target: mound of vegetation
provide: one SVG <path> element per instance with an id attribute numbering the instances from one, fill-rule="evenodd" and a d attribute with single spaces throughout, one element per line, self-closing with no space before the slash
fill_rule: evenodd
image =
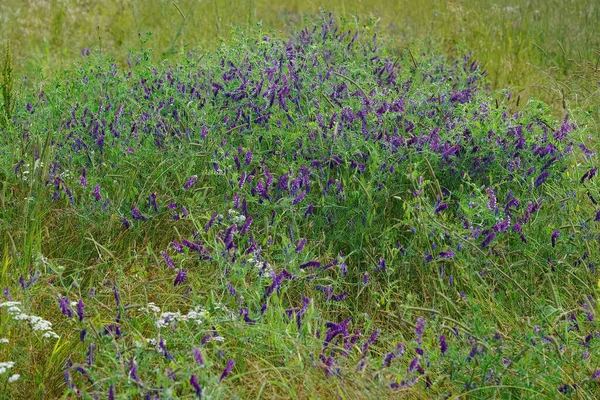
<path id="1" fill-rule="evenodd" d="M 0 200 L 3 261 L 0 278 L 5 297 L 0 314 L 0 382 L 14 396 L 109 398 L 389 397 L 504 396 L 521 398 L 576 393 L 585 398 L 598 395 L 600 335 L 596 320 L 598 225 L 595 154 L 583 141 L 587 128 L 567 116 L 557 123 L 544 103 L 530 102 L 518 113 L 505 105 L 510 93 L 490 93 L 485 86 L 485 73 L 471 57 L 451 61 L 435 54 L 389 53 L 375 35 L 346 31 L 328 16 L 284 40 L 263 32 L 241 35 L 209 56 L 189 53 L 174 63 L 153 64 L 148 50 L 129 57 L 124 71 L 96 52 L 82 51 L 83 61 L 46 84 L 17 83 L 15 99 L 4 96 L 0 170 L 3 183 Z M 7 66 L 3 88 L 12 82 Z"/>

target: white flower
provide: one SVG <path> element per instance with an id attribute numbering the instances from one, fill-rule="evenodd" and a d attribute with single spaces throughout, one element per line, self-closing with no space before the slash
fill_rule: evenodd
<path id="1" fill-rule="evenodd" d="M 6 362 L 0 362 L 0 374 L 6 373 L 5 372 L 9 369 L 10 369 L 14 366 L 14 362 L 10 361 Z"/>
<path id="2" fill-rule="evenodd" d="M 11 383 L 17 381 L 20 377 L 20 375 L 19 374 L 15 374 L 10 377 L 9 376 L 8 382 Z"/>
<path id="3" fill-rule="evenodd" d="M 11 307 L 16 306 L 21 304 L 21 302 L 15 301 L 9 301 L 1 303 L 0 302 L 0 307 Z"/>
<path id="4" fill-rule="evenodd" d="M 0 343 L 9 343 L 9 340 L 6 338 L 0 338 Z"/>
<path id="5" fill-rule="evenodd" d="M 221 342 L 224 342 L 225 338 L 221 336 L 216 336 L 212 337 L 212 341 L 213 340 Z"/>

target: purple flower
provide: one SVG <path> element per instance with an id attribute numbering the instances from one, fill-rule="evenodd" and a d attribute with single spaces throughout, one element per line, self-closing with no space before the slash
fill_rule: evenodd
<path id="1" fill-rule="evenodd" d="M 546 171 L 546 172 L 541 173 L 536 179 L 534 183 L 534 185 L 536 188 L 543 184 L 545 180 L 549 177 L 549 172 Z"/>
<path id="2" fill-rule="evenodd" d="M 166 264 L 171 268 L 176 269 L 176 267 L 173 261 L 167 253 L 167 252 L 163 250 L 160 253 L 163 257 L 165 261 Z"/>
<path id="3" fill-rule="evenodd" d="M 308 262 L 303 264 L 299 267 L 300 269 L 311 268 L 321 268 L 321 263 L 317 261 L 310 261 Z"/>
<path id="4" fill-rule="evenodd" d="M 121 337 L 122 334 L 120 326 L 117 324 L 109 324 L 104 326 L 104 334 L 109 335 L 113 335 L 117 338 Z"/>
<path id="5" fill-rule="evenodd" d="M 184 283 L 187 278 L 187 273 L 186 269 L 181 269 L 178 273 L 174 281 L 174 287 L 176 287 L 181 284 Z"/>
<path id="6" fill-rule="evenodd" d="M 297 197 L 293 199 L 292 204 L 293 205 L 295 205 L 302 201 L 305 198 L 306 194 L 306 190 L 305 190 L 301 192 Z"/>
<path id="7" fill-rule="evenodd" d="M 220 382 L 227 377 L 233 368 L 235 364 L 235 361 L 232 357 L 228 362 L 226 366 L 219 379 L 219 383 Z"/>
<path id="8" fill-rule="evenodd" d="M 215 210 L 211 218 L 205 227 L 205 232 L 209 232 L 208 231 L 212 225 L 213 225 L 218 214 Z"/>
<path id="9" fill-rule="evenodd" d="M 161 352 L 167 360 L 172 361 L 174 361 L 174 357 L 169 353 L 166 347 L 166 344 L 163 338 L 162 337 L 159 341 L 159 347 L 161 351 Z"/>
<path id="10" fill-rule="evenodd" d="M 182 253 L 184 252 L 183 247 L 178 241 L 174 240 L 172 243 L 173 247 L 178 253 Z"/>
<path id="11" fill-rule="evenodd" d="M 10 293 L 10 291 L 8 287 L 7 286 L 3 289 L 3 293 L 7 300 L 12 301 L 13 301 L 13 299 Z"/>
<path id="12" fill-rule="evenodd" d="M 370 277 L 370 276 L 366 271 L 363 276 L 362 284 L 365 285 L 367 284 Z"/>
<path id="13" fill-rule="evenodd" d="M 195 175 L 193 175 L 188 178 L 183 187 L 184 190 L 188 190 L 189 189 L 195 184 L 197 180 L 197 176 Z"/>
<path id="14" fill-rule="evenodd" d="M 80 332 L 80 342 L 82 342 L 82 344 L 85 340 L 86 334 L 87 336 L 87 331 L 86 329 L 82 329 Z"/>
<path id="15" fill-rule="evenodd" d="M 125 229 L 129 229 L 130 227 L 130 222 L 126 219 L 128 218 L 123 217 L 121 220 L 121 221 L 123 224 L 125 228 Z"/>
<path id="16" fill-rule="evenodd" d="M 449 206 L 445 203 L 440 203 L 442 204 L 437 205 L 435 209 L 434 208 L 434 213 L 437 214 L 447 209 L 448 207 Z"/>
<path id="17" fill-rule="evenodd" d="M 376 329 L 370 336 L 367 342 L 370 345 L 374 344 L 374 343 L 379 335 L 380 333 L 380 329 Z"/>
<path id="18" fill-rule="evenodd" d="M 66 315 L 67 317 L 71 318 L 73 314 L 69 303 L 70 303 L 68 298 L 67 297 L 59 296 L 59 306 L 62 314 Z"/>
<path id="19" fill-rule="evenodd" d="M 408 368 L 408 373 L 413 372 L 419 367 L 419 363 L 418 358 L 414 357 L 411 361 Z"/>
<path id="20" fill-rule="evenodd" d="M 235 288 L 231 285 L 232 284 L 228 282 L 227 285 L 228 290 L 230 294 L 230 295 L 235 297 L 237 293 L 236 292 Z"/>
<path id="21" fill-rule="evenodd" d="M 94 352 L 95 348 L 95 344 L 93 343 L 91 343 L 88 348 L 88 350 L 86 354 L 86 362 L 88 366 L 92 366 L 93 365 L 95 361 Z"/>
<path id="22" fill-rule="evenodd" d="M 297 241 L 297 246 L 295 250 L 296 253 L 298 253 L 302 252 L 304 248 L 307 241 L 307 239 L 306 238 L 302 238 Z"/>
<path id="23" fill-rule="evenodd" d="M 440 349 L 442 354 L 444 354 L 446 353 L 448 349 L 448 345 L 446 341 L 446 339 L 444 335 L 441 335 L 439 338 Z"/>
<path id="24" fill-rule="evenodd" d="M 134 220 L 146 221 L 146 218 L 142 215 L 141 211 L 134 206 L 132 206 L 131 209 L 131 213 Z"/>
<path id="25" fill-rule="evenodd" d="M 496 236 L 495 232 L 491 232 L 484 240 L 481 244 L 482 249 L 483 248 L 486 248 L 490 243 Z"/>
<path id="26" fill-rule="evenodd" d="M 113 290 L 114 296 L 116 303 L 117 307 L 120 307 L 121 303 L 120 293 L 118 288 L 116 286 L 116 281 L 113 285 Z"/>
<path id="27" fill-rule="evenodd" d="M 190 383 L 194 389 L 196 393 L 197 398 L 201 398 L 202 396 L 202 389 L 200 385 L 196 376 L 197 375 L 192 374 L 190 378 Z"/>
<path id="28" fill-rule="evenodd" d="M 560 236 L 560 231 L 558 230 L 556 230 L 552 233 L 551 238 L 552 247 L 555 247 L 557 238 Z"/>
<path id="29" fill-rule="evenodd" d="M 488 205 L 488 209 L 493 210 L 495 210 L 497 207 L 497 199 L 495 195 L 494 191 L 492 188 L 488 188 L 487 187 L 486 192 L 488 195 L 489 200 Z"/>
<path id="30" fill-rule="evenodd" d="M 248 150 L 245 154 L 245 164 L 247 165 L 251 164 L 253 156 L 253 155 L 251 151 L 252 150 Z"/>
<path id="31" fill-rule="evenodd" d="M 152 192 L 148 197 L 148 202 L 150 206 L 152 206 L 155 211 L 155 213 L 158 213 L 159 211 L 157 201 L 157 196 L 155 192 Z"/>
<path id="32" fill-rule="evenodd" d="M 129 376 L 134 382 L 139 383 L 140 381 L 138 374 L 137 364 L 135 362 L 132 356 L 129 361 Z"/>
<path id="33" fill-rule="evenodd" d="M 79 322 L 83 320 L 85 316 L 84 311 L 84 303 L 82 299 L 81 298 L 78 302 L 77 307 L 77 314 L 79 318 Z"/>
<path id="34" fill-rule="evenodd" d="M 600 369 L 597 369 L 592 376 L 592 379 L 596 380 L 600 379 Z"/>
<path id="35" fill-rule="evenodd" d="M 93 195 L 96 202 L 98 202 L 101 200 L 101 196 L 100 192 L 101 188 L 100 188 L 99 184 L 96 184 L 93 190 Z"/>
<path id="36" fill-rule="evenodd" d="M 415 334 L 419 337 L 423 335 L 424 331 L 425 324 L 426 320 L 420 317 L 417 320 L 415 330 Z"/>
<path id="37" fill-rule="evenodd" d="M 453 258 L 455 254 L 454 251 L 451 250 L 447 252 L 440 252 L 439 255 L 442 258 L 446 259 Z"/>
<path id="38" fill-rule="evenodd" d="M 243 316 L 244 321 L 249 324 L 254 324 L 258 321 L 249 317 L 249 312 L 247 308 L 241 308 L 240 311 L 240 315 Z"/>
<path id="39" fill-rule="evenodd" d="M 203 357 L 201 352 L 198 348 L 194 346 L 193 348 L 193 352 L 194 360 L 202 367 L 204 367 L 204 362 Z"/>
<path id="40" fill-rule="evenodd" d="M 253 221 L 253 217 L 249 215 L 248 216 L 245 223 L 241 229 L 240 231 L 240 235 L 244 235 L 248 232 L 251 225 Z"/>
<path id="41" fill-rule="evenodd" d="M 581 176 L 580 183 L 584 183 L 586 180 L 590 180 L 593 179 L 596 174 L 598 170 L 598 167 L 595 167 L 585 172 L 583 176 L 582 177 Z"/>
<path id="42" fill-rule="evenodd" d="M 377 266 L 376 267 L 376 272 L 385 271 L 386 269 L 386 262 L 384 258 L 380 258 L 380 259 Z"/>
<path id="43" fill-rule="evenodd" d="M 87 187 L 88 185 L 86 177 L 86 170 L 84 167 L 82 174 L 80 178 L 80 183 L 83 188 Z"/>
<path id="44" fill-rule="evenodd" d="M 314 210 L 314 208 L 313 204 L 310 204 L 307 208 L 304 214 L 304 218 L 305 217 L 309 215 L 312 215 Z"/>
<path id="45" fill-rule="evenodd" d="M 115 399 L 114 386 L 112 385 L 109 386 L 108 400 L 113 400 Z"/>

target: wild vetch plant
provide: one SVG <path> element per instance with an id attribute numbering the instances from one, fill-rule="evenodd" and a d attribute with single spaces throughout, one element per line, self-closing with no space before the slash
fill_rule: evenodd
<path id="1" fill-rule="evenodd" d="M 81 63 L 45 85 L 20 84 L 12 121 L 2 132 L 4 267 L 1 277 L 8 309 L 2 313 L 0 359 L 16 360 L 11 366 L 22 378 L 6 387 L 16 396 L 113 398 L 330 397 L 412 397 L 469 396 L 552 397 L 572 393 L 591 398 L 598 393 L 599 335 L 596 321 L 599 200 L 596 178 L 596 156 L 583 120 L 553 120 L 547 106 L 532 101 L 520 112 L 513 111 L 486 88 L 485 73 L 470 55 L 453 61 L 434 54 L 390 53 L 371 27 L 353 33 L 327 16 L 285 40 L 265 31 L 237 37 L 214 53 L 201 56 L 191 53 L 171 63 L 153 64 L 147 51 L 131 55 L 124 71 L 95 52 L 84 51 Z M 36 390 L 22 382 L 45 382 Z M 32 347 L 30 356 L 19 350 Z"/>

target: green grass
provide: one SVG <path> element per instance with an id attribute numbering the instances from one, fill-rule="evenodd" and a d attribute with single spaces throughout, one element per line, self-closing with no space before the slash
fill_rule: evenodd
<path id="1" fill-rule="evenodd" d="M 559 0 L 503 0 L 423 1 L 405 0 L 392 2 L 379 0 L 362 1 L 350 0 L 328 1 L 326 7 L 337 16 L 352 21 L 358 16 L 358 27 L 368 18 L 374 18 L 400 49 L 422 41 L 455 56 L 470 50 L 489 72 L 489 82 L 496 88 L 512 87 L 515 101 L 519 98 L 524 102 L 533 95 L 557 106 L 557 110 L 589 105 L 597 121 L 600 57 L 600 6 L 593 1 L 573 0 L 566 4 Z M 301 1 L 274 2 L 261 0 L 159 1 L 137 0 L 67 1 L 61 0 L 29 2 L 26 7 L 21 1 L 7 0 L 0 5 L 0 41 L 12 40 L 18 71 L 33 75 L 40 67 L 46 76 L 78 59 L 81 48 L 98 47 L 124 65 L 128 49 L 139 49 L 141 40 L 154 49 L 157 59 L 167 58 L 181 52 L 184 48 L 211 51 L 230 35 L 232 26 L 252 26 L 260 20 L 265 27 L 280 29 L 296 25 L 306 16 L 318 14 L 320 3 Z M 152 32 L 151 39 L 146 38 L 146 32 Z"/>
<path id="2" fill-rule="evenodd" d="M 0 311 L 0 360 L 16 363 L 8 373 L 0 374 L 0 398 L 39 398 L 108 397 L 111 385 L 121 399 L 157 394 L 161 398 L 195 398 L 190 376 L 197 376 L 206 398 L 597 398 L 600 349 L 598 318 L 598 178 L 581 179 L 598 161 L 579 145 L 597 151 L 597 7 L 577 0 L 566 7 L 550 2 L 491 5 L 487 2 L 434 3 L 430 8 L 402 1 L 391 8 L 383 2 L 333 2 L 329 6 L 339 17 L 339 32 L 360 28 L 360 39 L 306 39 L 298 29 L 328 24 L 326 15 L 303 20 L 303 16 L 318 13 L 316 4 L 188 2 L 85 2 L 55 3 L 1 3 L 2 37 L 11 39 L 16 74 L 8 61 L 3 64 L 0 136 L 0 289 L 8 287 L 22 314 L 48 319 L 59 339 L 47 338 L 4 307 Z M 323 346 L 327 330 L 350 317 L 349 331 Z M 178 323 L 156 326 L 161 312 L 179 312 Z M 212 259 L 190 248 L 177 249 L 184 239 L 201 243 Z M 254 221 L 245 234 L 237 195 Z M 268 292 L 275 279 L 268 271 L 291 273 L 273 293 Z M 302 308 L 305 295 L 308 299 L 300 324 L 285 311 Z M 218 381 L 229 359 L 236 360 L 230 376 Z M 84 301 L 84 318 L 80 321 L 71 302 Z M 324 270 L 300 267 L 313 259 L 328 267 Z M 194 360 L 192 347 L 201 348 L 205 366 Z M 406 352 L 385 364 L 400 342 Z M 180 317 L 202 311 L 201 323 Z M 178 286 L 173 282 L 183 268 L 188 278 Z M 165 339 L 167 352 L 146 339 Z M 253 174 L 253 181 L 239 186 L 244 174 Z M 135 219 L 131 206 L 139 209 L 146 220 Z M 292 56 L 280 41 L 292 39 Z M 273 174 L 268 197 L 260 193 Z M 16 383 L 6 381 L 13 372 L 22 375 Z M 204 229 L 215 214 L 221 215 L 210 229 Z M 329 302 L 327 293 L 348 296 Z M 91 364 L 87 353 L 93 343 L 95 359 Z M 80 55 L 84 47 L 92 47 L 91 57 Z M 183 187 L 191 176 L 198 178 L 188 189 Z M 243 320 L 242 307 L 256 323 Z M 442 334 L 449 345 L 446 352 L 440 344 Z M 147 306 L 152 302 L 162 310 L 155 313 Z M 381 36 L 377 51 L 371 36 Z M 152 29 L 150 38 L 136 33 Z M 69 298 L 61 311 L 58 299 Z M 528 98 L 537 95 L 551 104 Z"/>

